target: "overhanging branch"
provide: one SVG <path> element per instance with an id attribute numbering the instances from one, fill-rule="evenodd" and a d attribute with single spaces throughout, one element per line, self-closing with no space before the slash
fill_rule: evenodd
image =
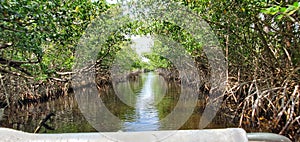
<path id="1" fill-rule="evenodd" d="M 13 45 L 13 43 L 11 42 L 7 43 L 0 44 L 0 49 L 4 49 L 9 47 Z"/>
<path id="2" fill-rule="evenodd" d="M 0 68 L 0 72 L 11 74 L 17 76 L 18 76 L 28 79 L 33 79 L 33 77 L 25 75 L 20 73 L 7 70 Z"/>
<path id="3" fill-rule="evenodd" d="M 6 65 L 15 67 L 18 66 L 18 67 L 22 65 L 23 64 L 35 64 L 40 62 L 36 61 L 20 61 L 10 60 L 3 58 L 0 57 L 0 64 L 6 64 Z"/>

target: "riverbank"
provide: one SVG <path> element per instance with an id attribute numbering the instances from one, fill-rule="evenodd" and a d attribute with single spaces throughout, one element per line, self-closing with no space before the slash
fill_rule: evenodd
<path id="1" fill-rule="evenodd" d="M 106 108 L 112 112 L 116 116 L 125 122 L 115 126 L 123 131 L 138 131 L 144 129 L 158 130 L 164 126 L 159 127 L 161 118 L 162 119 L 172 112 L 180 96 L 180 85 L 175 82 L 168 82 L 166 83 L 158 73 L 146 73 L 139 76 L 136 81 L 122 82 L 126 85 L 129 85 L 131 90 L 136 94 L 130 94 L 132 95 L 122 99 L 130 99 L 132 105 L 130 107 L 124 103 L 115 92 L 114 88 L 110 87 L 99 91 L 99 95 L 96 95 L 88 100 L 84 100 L 90 97 L 83 98 L 81 101 L 92 102 L 96 99 L 101 99 L 105 104 Z M 1 126 L 29 132 L 33 132 L 38 124 L 39 120 L 41 120 L 50 112 L 56 115 L 47 123 L 56 130 L 47 130 L 42 128 L 40 132 L 43 133 L 91 132 L 97 130 L 93 129 L 89 121 L 89 117 L 85 118 L 82 113 L 79 106 L 80 105 L 75 95 L 71 93 L 70 94 L 46 101 L 45 102 L 33 103 L 9 107 L 5 108 L 4 116 L 0 123 Z M 201 117 L 199 114 L 203 113 L 203 106 L 200 104 L 196 106 L 195 110 L 187 121 L 180 129 L 197 129 L 199 121 Z M 218 114 L 216 118 L 207 128 L 218 128 L 235 127 L 228 119 Z M 123 93 L 128 91 L 129 87 L 120 87 L 118 92 Z M 100 105 L 96 103 L 88 103 L 88 107 L 96 108 Z M 95 113 L 95 117 L 104 117 L 103 114 L 99 114 Z M 184 111 L 184 108 L 179 108 L 179 110 Z M 103 131 L 107 130 L 103 126 Z"/>
<path id="2" fill-rule="evenodd" d="M 59 79 L 55 78 L 55 79 L 51 78 L 44 80 L 37 81 L 33 79 L 29 78 L 24 78 L 7 74 L 1 78 L 0 97 L 0 108 L 6 107 L 12 105 L 21 105 L 29 103 L 43 102 L 63 96 L 67 95 L 73 92 L 74 87 L 78 88 L 91 84 L 88 82 L 82 82 L 76 86 L 72 85 L 70 79 Z M 95 78 L 95 82 L 99 89 L 104 89 L 108 87 L 111 87 L 112 83 L 112 79 L 116 82 L 122 82 L 128 80 L 136 80 L 140 74 L 148 71 L 144 70 L 137 70 L 128 73 L 112 77 L 110 75 L 108 72 L 104 73 L 97 73 Z M 71 78 L 70 74 L 69 77 L 64 78 Z"/>
<path id="3" fill-rule="evenodd" d="M 264 87 L 263 80 L 255 80 L 247 82 L 245 81 L 239 81 L 229 76 L 228 85 L 224 94 L 224 99 L 222 108 L 232 120 L 232 122 L 236 124 L 236 127 L 240 127 L 244 128 L 249 132 L 254 132 L 261 131 L 282 134 L 291 138 L 298 139 L 300 131 L 299 130 L 299 108 L 300 108 L 299 101 L 299 87 L 293 78 L 289 79 L 284 82 L 287 84 L 280 87 Z M 65 96 L 72 92 L 71 85 L 69 82 L 56 81 L 52 80 L 48 80 L 44 82 L 36 82 L 29 80 L 22 79 L 18 83 L 11 81 L 17 79 L 5 78 L 4 82 L 6 83 L 7 87 L 1 88 L 1 107 L 5 107 L 8 103 L 11 105 L 23 105 L 27 103 L 40 103 L 57 98 L 60 96 Z M 177 83 L 175 84 L 180 84 L 179 74 L 171 70 L 164 69 L 160 69 L 155 71 L 167 81 Z M 97 85 L 104 90 L 110 87 L 110 78 L 108 75 L 102 76 L 98 75 L 103 79 L 97 79 Z M 135 71 L 123 76 L 121 80 L 125 79 L 129 79 L 133 81 L 139 78 L 138 76 L 145 71 Z M 209 87 L 205 87 L 199 88 L 200 92 L 207 91 L 198 99 L 202 100 L 206 100 L 209 89 Z M 207 101 L 201 101 L 201 106 L 205 106 Z M 281 82 L 275 82 L 280 86 L 279 84 L 284 84 Z M 20 87 L 18 89 L 14 88 L 16 86 Z M 5 99 L 9 97 L 9 102 Z M 13 95 L 4 95 L 10 93 Z M 258 86 L 259 83 L 262 86 Z"/>
<path id="4" fill-rule="evenodd" d="M 68 81 L 64 82 L 50 79 L 43 81 L 36 81 L 32 79 L 22 78 L 21 77 L 6 75 L 8 76 L 4 76 L 1 80 L 0 97 L 0 107 L 4 107 L 12 105 L 20 105 L 33 102 L 42 102 L 62 96 L 67 94 L 71 91 L 70 88 L 70 84 Z"/>
<path id="5" fill-rule="evenodd" d="M 223 94 L 223 100 L 222 109 L 226 110 L 227 114 L 237 125 L 239 127 L 245 128 L 249 132 L 255 132 L 259 131 L 275 133 L 287 136 L 288 137 L 293 140 L 300 140 L 300 105 L 299 72 L 300 68 L 297 68 L 290 71 L 273 74 L 275 77 L 265 74 L 266 76 L 261 75 L 260 79 L 252 79 L 252 72 L 244 72 L 244 74 L 234 74 L 230 72 L 227 82 L 226 88 Z M 158 69 L 157 72 L 167 80 L 172 80 L 180 84 L 180 80 L 177 70 Z M 199 95 L 200 100 L 207 100 L 210 89 L 209 83 L 205 82 L 199 89 L 200 93 L 205 95 Z M 208 80 L 210 78 L 204 78 L 204 80 Z M 201 104 L 206 103 L 205 101 Z"/>
<path id="6" fill-rule="evenodd" d="M 170 69 L 161 68 L 157 69 L 154 71 L 156 72 L 161 76 L 167 81 L 171 81 L 180 83 L 180 79 L 178 70 L 174 69 Z"/>

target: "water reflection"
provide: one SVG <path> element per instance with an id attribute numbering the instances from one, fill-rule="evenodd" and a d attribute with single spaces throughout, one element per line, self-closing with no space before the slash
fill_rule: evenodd
<path id="1" fill-rule="evenodd" d="M 158 111 L 156 107 L 155 106 L 160 100 L 160 98 L 164 95 L 166 87 L 163 80 L 160 76 L 156 75 L 153 75 L 155 74 L 151 72 L 142 75 L 142 78 L 146 78 L 143 84 L 142 89 L 138 92 L 134 92 L 137 94 L 136 97 L 135 112 L 134 121 L 130 120 L 129 121 L 125 119 L 125 123 L 123 125 L 123 131 L 143 131 L 158 130 L 160 126 Z"/>
<path id="2" fill-rule="evenodd" d="M 141 74 L 141 75 L 137 80 L 124 83 L 120 83 L 113 88 L 109 88 L 100 92 L 99 94 L 91 94 L 87 88 L 82 89 L 82 95 L 76 97 L 72 94 L 42 103 L 36 103 L 20 106 L 11 106 L 5 110 L 1 120 L 0 118 L 0 127 L 6 127 L 20 130 L 28 132 L 33 132 L 41 119 L 51 112 L 53 112 L 57 115 L 47 123 L 51 126 L 55 128 L 55 130 L 47 130 L 43 129 L 39 132 L 53 133 L 82 132 L 109 131 L 139 131 L 158 130 L 167 129 L 162 120 L 173 111 L 176 106 L 181 95 L 181 88 L 178 84 L 170 82 L 166 83 L 163 78 L 154 73 L 149 73 Z M 204 106 L 200 103 L 194 110 L 194 112 L 180 129 L 198 129 L 199 122 Z M 213 121 L 207 128 L 223 128 L 233 126 L 227 118 L 220 114 L 218 114 Z M 99 108 L 105 108 L 109 112 L 104 113 L 99 110 Z M 179 112 L 184 114 L 185 109 L 179 107 Z M 119 119 L 118 123 L 114 123 L 114 119 Z M 111 116 L 115 116 L 112 120 Z M 174 118 L 175 120 L 179 118 Z"/>
<path id="3" fill-rule="evenodd" d="M 61 97 L 55 100 L 51 100 L 47 102 L 41 103 L 34 103 L 21 106 L 11 106 L 5 109 L 3 118 L 0 121 L 0 126 L 3 127 L 11 128 L 28 132 L 33 132 L 38 125 L 39 121 L 43 119 L 48 114 L 51 112 L 55 112 L 55 116 L 47 123 L 56 130 L 55 131 L 49 130 L 42 128 L 40 132 L 49 132 L 53 133 L 68 132 L 92 132 L 96 131 L 85 119 L 78 108 L 77 103 L 73 95 Z"/>

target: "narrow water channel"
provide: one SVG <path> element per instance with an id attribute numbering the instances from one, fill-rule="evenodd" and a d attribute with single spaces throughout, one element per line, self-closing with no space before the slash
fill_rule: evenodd
<path id="1" fill-rule="evenodd" d="M 118 84 L 120 85 L 117 91 L 111 87 L 100 92 L 99 96 L 104 103 L 106 108 L 114 115 L 122 121 L 121 124 L 116 124 L 118 129 L 122 131 L 152 131 L 164 129 L 161 122 L 173 109 L 175 107 L 180 95 L 180 87 L 178 84 L 171 82 L 165 82 L 161 76 L 153 72 L 141 74 L 137 79 L 126 84 Z M 93 132 L 97 131 L 87 120 L 87 118 L 83 115 L 73 94 L 69 94 L 68 96 L 61 97 L 57 99 L 46 102 L 29 104 L 21 106 L 12 106 L 4 110 L 4 114 L 2 118 L 0 118 L 0 127 L 6 127 L 29 132 L 33 132 L 41 119 L 51 112 L 55 112 L 55 115 L 47 124 L 56 130 L 50 130 L 42 129 L 40 133 L 58 133 L 81 132 Z M 199 121 L 204 107 L 199 103 L 195 109 L 194 112 L 186 122 L 180 129 L 198 129 Z M 229 120 L 231 120 L 222 115 L 217 115 L 210 125 L 206 128 L 218 128 L 235 127 Z M 124 98 L 120 99 L 116 92 L 122 92 Z M 90 104 L 92 108 L 96 104 Z M 112 129 L 112 131 L 116 131 L 116 129 Z"/>
<path id="2" fill-rule="evenodd" d="M 151 72 L 150 73 L 142 74 L 141 78 L 145 78 L 144 84 L 143 82 L 142 85 L 142 89 L 139 90 L 141 91 L 135 92 L 136 94 L 135 116 L 134 121 L 129 121 L 125 120 L 125 122 L 123 125 L 123 131 L 143 131 L 158 130 L 160 126 L 159 121 L 158 111 L 155 105 L 155 95 L 164 95 L 162 94 L 156 94 L 156 92 L 163 92 L 164 86 L 159 86 L 161 83 L 158 81 L 162 81 L 160 77 Z M 159 89 L 161 89 L 155 91 L 154 88 Z"/>

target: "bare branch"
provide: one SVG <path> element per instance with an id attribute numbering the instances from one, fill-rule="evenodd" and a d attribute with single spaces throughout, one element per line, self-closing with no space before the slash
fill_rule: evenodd
<path id="1" fill-rule="evenodd" d="M 5 59 L 0 57 L 0 64 L 7 64 L 9 66 L 13 66 L 13 67 L 17 66 L 21 66 L 23 64 L 35 64 L 40 62 L 36 61 L 18 61 Z"/>
<path id="2" fill-rule="evenodd" d="M 35 79 L 33 77 L 21 74 L 21 73 L 11 71 L 0 68 L 0 72 L 7 73 L 17 76 L 18 76 L 28 79 Z"/>
<path id="3" fill-rule="evenodd" d="M 0 44 L 0 49 L 4 49 L 9 47 L 13 45 L 13 43 L 11 42 L 7 42 L 9 43 Z"/>

